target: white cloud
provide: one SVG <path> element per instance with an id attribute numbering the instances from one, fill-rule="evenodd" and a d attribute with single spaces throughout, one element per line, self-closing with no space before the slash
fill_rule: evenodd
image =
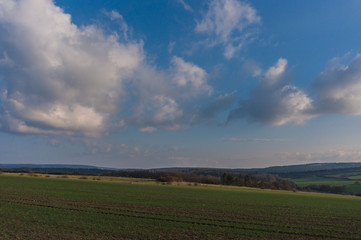
<path id="1" fill-rule="evenodd" d="M 239 118 L 247 118 L 252 121 L 256 121 L 270 125 L 279 126 L 288 123 L 301 123 L 315 116 L 309 112 L 312 110 L 312 101 L 305 92 L 295 86 L 291 85 L 289 78 L 286 73 L 287 59 L 280 58 L 275 65 L 269 68 L 265 73 L 264 78 L 260 79 L 258 86 L 252 91 L 249 99 L 240 101 L 238 108 L 231 111 L 228 117 L 228 121 Z"/>
<path id="2" fill-rule="evenodd" d="M 290 162 L 304 163 L 327 162 L 357 162 L 361 161 L 361 151 L 357 149 L 330 149 L 325 151 L 305 152 L 284 152 L 279 154 L 280 159 Z"/>
<path id="3" fill-rule="evenodd" d="M 154 107 L 154 114 L 153 116 L 155 121 L 160 123 L 162 122 L 169 121 L 173 121 L 182 116 L 183 112 L 179 107 L 176 101 L 173 99 L 169 97 L 164 96 L 160 95 L 162 96 L 154 96 L 152 99 L 152 104 Z"/>
<path id="4" fill-rule="evenodd" d="M 174 42 L 170 42 L 168 46 L 168 53 L 171 54 L 172 54 L 174 47 L 176 43 L 177 42 L 172 41 Z"/>
<path id="5" fill-rule="evenodd" d="M 261 138 L 238 138 L 232 137 L 234 138 L 224 138 L 220 139 L 223 141 L 234 142 L 251 142 L 258 143 L 275 142 L 282 142 L 289 141 L 286 139 L 279 139 Z"/>
<path id="6" fill-rule="evenodd" d="M 168 69 L 159 69 L 146 61 L 146 55 L 143 49 L 143 42 L 129 39 L 128 27 L 121 14 L 116 11 L 104 12 L 111 20 L 119 23 L 120 30 L 109 35 L 99 27 L 94 25 L 78 27 L 71 22 L 71 16 L 58 7 L 50 0 L 0 0 L 0 77 L 3 85 L 0 91 L 0 128 L 4 131 L 22 133 L 80 135 L 97 136 L 112 128 L 125 128 L 130 125 L 135 126 L 142 132 L 152 133 L 157 129 L 175 130 L 187 127 L 209 119 L 233 104 L 235 96 L 227 95 L 213 99 L 213 89 L 208 83 L 208 73 L 202 68 L 175 55 L 172 59 Z"/>
<path id="7" fill-rule="evenodd" d="M 114 10 L 110 11 L 110 12 L 103 10 L 104 14 L 108 16 L 110 19 L 118 24 L 120 32 L 122 33 L 122 37 L 126 40 L 128 40 L 128 34 L 129 30 L 128 26 L 123 17 L 118 11 Z M 112 34 L 117 35 L 117 33 L 115 32 Z"/>
<path id="8" fill-rule="evenodd" d="M 109 12 L 108 15 L 110 16 L 111 20 L 119 20 L 123 21 L 123 18 L 121 14 L 115 10 L 113 10 Z"/>
<path id="9" fill-rule="evenodd" d="M 161 71 L 149 66 L 144 67 L 138 72 L 133 84 L 135 89 L 136 101 L 134 105 L 134 115 L 126 121 L 127 123 L 139 126 L 141 128 L 145 128 L 152 127 L 157 129 L 161 128 L 169 130 L 175 130 L 189 127 L 189 126 L 205 120 L 205 118 L 194 117 L 193 113 L 199 110 L 199 107 L 195 104 L 199 99 L 203 99 L 212 95 L 214 89 L 207 83 L 207 74 L 205 70 L 195 64 L 185 61 L 181 58 L 174 56 L 172 59 L 170 68 L 166 71 Z"/>
<path id="10" fill-rule="evenodd" d="M 5 85 L 2 96 L 3 110 L 8 117 L 2 117 L 2 121 L 8 126 L 18 122 L 17 126 L 9 130 L 32 133 L 47 132 L 51 133 L 72 131 L 93 134 L 106 128 L 109 115 L 116 112 L 119 99 L 125 94 L 122 88 L 123 82 L 133 74 L 143 60 L 142 43 L 130 42 L 119 42 L 116 35 L 106 36 L 97 26 L 85 26 L 80 28 L 71 23 L 71 16 L 65 13 L 50 0 L 28 0 L 18 1 L 9 0 L 0 2 L 0 23 L 1 27 L 0 42 L 0 52 L 4 52 L 4 59 L 11 59 L 14 64 L 8 65 L 1 64 L 0 69 Z"/>
<path id="11" fill-rule="evenodd" d="M 3 52 L 3 56 L 4 57 L 0 58 L 0 67 L 1 65 L 6 66 L 11 66 L 15 63 L 12 61 L 13 60 L 9 58 L 6 51 Z"/>
<path id="12" fill-rule="evenodd" d="M 277 84 L 280 80 L 285 72 L 288 62 L 286 59 L 280 58 L 275 65 L 275 66 L 270 67 L 266 73 L 265 72 L 265 76 L 263 80 L 264 84 L 271 85 Z"/>
<path id="13" fill-rule="evenodd" d="M 156 131 L 157 129 L 154 127 L 143 127 L 145 128 L 141 128 L 140 127 L 139 132 L 148 133 L 152 133 Z"/>
<path id="14" fill-rule="evenodd" d="M 179 3 L 183 6 L 185 10 L 192 12 L 194 10 L 190 7 L 191 6 L 184 1 L 186 0 L 178 0 Z"/>
<path id="15" fill-rule="evenodd" d="M 361 54 L 354 57 L 348 65 L 343 65 L 340 63 L 340 59 L 333 59 L 325 71 L 321 73 L 314 83 L 314 87 L 318 95 L 315 104 L 315 111 L 321 114 L 330 113 L 361 115 Z"/>
<path id="16" fill-rule="evenodd" d="M 173 79 L 177 86 L 184 89 L 186 94 L 188 92 L 190 96 L 192 96 L 204 93 L 210 95 L 212 94 L 213 90 L 207 83 L 206 74 L 205 70 L 191 63 L 186 62 L 182 59 L 178 57 L 173 57 L 172 61 L 174 74 Z"/>
<path id="17" fill-rule="evenodd" d="M 242 66 L 241 71 L 241 75 L 244 76 L 249 76 L 249 75 L 253 77 L 257 77 L 261 76 L 263 72 L 261 68 L 256 62 L 249 60 L 247 62 L 246 60 Z"/>
<path id="18" fill-rule="evenodd" d="M 260 24 L 261 20 L 256 11 L 250 4 L 236 0 L 212 0 L 209 5 L 209 8 L 207 12 L 200 21 L 196 25 L 195 31 L 199 33 L 203 33 L 208 35 L 208 41 L 210 46 L 221 44 L 224 46 L 224 56 L 228 59 L 232 58 L 236 52 L 240 50 L 251 38 L 252 34 L 250 27 Z"/>
<path id="19" fill-rule="evenodd" d="M 55 134 L 60 133 L 56 130 L 49 130 L 37 128 L 38 127 L 27 126 L 24 121 L 17 119 L 16 119 L 11 116 L 10 116 L 8 112 L 2 113 L 1 120 L 4 122 L 0 125 L 3 129 L 4 127 L 9 131 L 18 133 L 22 133 L 29 134 L 27 133 L 36 134 Z"/>
<path id="20" fill-rule="evenodd" d="M 172 82 L 170 76 L 167 72 L 159 71 L 153 67 L 145 66 L 138 71 L 133 81 L 135 102 L 132 109 L 133 113 L 131 117 L 126 120 L 126 124 L 138 126 L 141 128 L 150 127 L 170 129 L 173 129 L 181 120 L 183 113 L 182 109 L 176 99 L 179 93 Z"/>
<path id="21" fill-rule="evenodd" d="M 267 124 L 277 126 L 292 122 L 295 123 L 300 123 L 317 116 L 325 114 L 342 114 L 361 115 L 361 54 L 357 54 L 348 64 L 341 64 L 342 59 L 338 58 L 332 59 L 325 71 L 321 73 L 313 83 L 313 89 L 315 93 L 315 99 L 313 100 L 303 91 L 297 87 L 291 84 L 286 73 L 287 60 L 280 58 L 276 64 L 268 69 L 264 74 L 264 78 L 260 79 L 258 86 L 252 91 L 249 100 L 240 100 L 239 107 L 231 111 L 228 117 L 228 121 L 239 118 L 247 118 L 252 121 L 258 121 Z"/>

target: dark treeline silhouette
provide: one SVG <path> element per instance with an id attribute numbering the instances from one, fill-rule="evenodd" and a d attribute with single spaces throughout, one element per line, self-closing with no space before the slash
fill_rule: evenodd
<path id="1" fill-rule="evenodd" d="M 236 170 L 228 169 L 187 168 L 181 169 L 161 169 L 139 170 L 110 170 L 88 169 L 70 169 L 64 168 L 60 169 L 42 168 L 44 169 L 35 168 L 33 169 L 7 169 L 2 171 L 21 173 L 39 173 L 63 175 L 82 175 L 105 176 L 139 178 L 154 179 L 161 183 L 184 182 L 207 184 L 218 184 L 261 188 L 274 189 L 295 190 L 297 185 L 276 175 L 263 173 L 264 174 L 248 173 L 244 176 Z"/>
<path id="2" fill-rule="evenodd" d="M 297 190 L 297 186 L 291 181 L 282 178 L 276 175 L 272 174 L 265 174 L 251 173 L 243 174 L 236 171 L 226 170 L 228 171 L 222 173 L 219 169 L 211 171 L 212 170 L 198 170 L 192 169 L 190 170 L 180 170 L 164 171 L 157 172 L 161 174 L 157 179 L 158 181 L 163 182 L 171 183 L 172 182 L 182 182 L 180 181 L 190 182 L 210 184 L 217 184 L 237 186 L 242 186 L 259 188 L 268 189 L 291 190 L 293 191 Z"/>
<path id="3" fill-rule="evenodd" d="M 231 174 L 224 173 L 221 178 L 221 184 L 226 185 L 243 186 L 259 188 L 266 189 L 291 190 L 294 191 L 297 189 L 297 185 L 295 184 L 291 181 L 281 178 L 279 176 L 271 174 L 248 174 L 244 175 L 240 174 L 237 176 L 235 176 Z"/>
<path id="4" fill-rule="evenodd" d="M 220 178 L 215 176 L 209 175 L 200 175 L 182 170 L 134 170 L 130 171 L 112 171 L 101 175 L 108 176 L 126 177 L 135 178 L 139 178 L 154 179 L 160 182 L 170 183 L 173 182 L 193 182 L 209 184 L 220 184 Z"/>

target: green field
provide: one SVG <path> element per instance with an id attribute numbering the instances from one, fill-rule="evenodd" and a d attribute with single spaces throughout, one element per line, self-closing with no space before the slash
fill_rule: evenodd
<path id="1" fill-rule="evenodd" d="M 309 185 L 319 185 L 340 186 L 345 186 L 346 190 L 351 193 L 354 194 L 360 194 L 361 192 L 361 185 L 358 181 L 361 179 L 357 178 L 361 176 L 352 176 L 345 178 L 347 177 L 339 176 L 325 177 L 319 176 L 321 177 L 314 177 L 294 178 L 290 179 L 299 186 L 301 187 L 305 187 Z"/>
<path id="2" fill-rule="evenodd" d="M 356 180 L 361 180 L 361 175 L 353 175 L 355 176 L 350 176 L 349 179 Z"/>
<path id="3" fill-rule="evenodd" d="M 303 178 L 296 178 L 291 180 L 297 184 L 297 185 L 302 187 L 313 184 L 320 185 L 340 186 L 348 185 L 349 184 L 354 183 L 354 181 L 350 182 L 349 180 L 335 178 L 317 177 L 307 177 Z"/>
<path id="4" fill-rule="evenodd" d="M 154 183 L 123 183 L 104 180 L 96 181 L 92 180 L 68 179 L 41 176 L 36 177 L 1 174 L 0 179 L 0 239 L 361 239 L 361 198 L 357 197 L 307 193 L 249 189 L 233 187 L 227 187 L 159 185 Z"/>

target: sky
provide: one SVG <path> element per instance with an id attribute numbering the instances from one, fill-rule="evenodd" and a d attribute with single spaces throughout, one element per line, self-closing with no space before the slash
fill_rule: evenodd
<path id="1" fill-rule="evenodd" d="M 247 168 L 322 162 L 350 162 L 361 161 L 361 49 L 361 2 L 356 0 L 343 1 L 333 0 L 325 1 L 213 0 L 106 0 L 0 0 L 0 163 L 83 164 L 105 167 L 124 168 L 195 167 Z"/>

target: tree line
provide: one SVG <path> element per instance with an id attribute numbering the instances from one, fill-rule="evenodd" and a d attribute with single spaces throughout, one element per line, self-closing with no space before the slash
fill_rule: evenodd
<path id="1" fill-rule="evenodd" d="M 16 169 L 0 169 L 0 173 L 5 172 L 30 173 L 39 173 L 63 175 L 82 175 L 105 176 L 139 178 L 154 179 L 162 183 L 168 184 L 174 182 L 183 182 L 207 184 L 212 184 L 238 186 L 252 187 L 256 188 L 285 190 L 294 191 L 298 190 L 339 194 L 350 194 L 344 186 L 314 185 L 309 185 L 305 187 L 299 187 L 291 181 L 281 177 L 279 175 L 266 173 L 243 173 L 236 170 L 228 169 L 229 170 L 217 169 L 191 169 L 168 169 L 138 170 L 105 170 L 81 169 Z"/>
<path id="2" fill-rule="evenodd" d="M 266 189 L 290 190 L 296 191 L 295 190 L 297 189 L 297 185 L 295 184 L 291 181 L 284 179 L 278 177 L 271 174 L 259 174 L 251 175 L 247 174 L 243 176 L 241 172 L 236 178 L 233 174 L 222 173 L 224 174 L 221 177 L 221 184 L 225 185 L 242 186 L 259 188 Z"/>

